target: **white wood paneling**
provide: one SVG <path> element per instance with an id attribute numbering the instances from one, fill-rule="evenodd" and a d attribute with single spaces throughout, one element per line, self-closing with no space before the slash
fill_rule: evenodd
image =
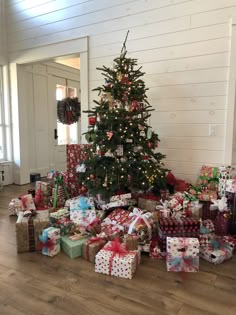
<path id="1" fill-rule="evenodd" d="M 6 10 L 5 9 L 5 3 L 4 1 L 0 1 L 0 65 L 2 65 L 7 64 L 7 60 L 6 45 L 7 45 L 6 40 L 6 25 L 5 14 Z"/>
<path id="2" fill-rule="evenodd" d="M 149 101 L 154 108 L 150 122 L 154 130 L 158 132 L 161 140 L 160 150 L 167 154 L 166 165 L 172 169 L 180 177 L 194 181 L 200 169 L 202 163 L 215 164 L 224 164 L 224 151 L 227 120 L 227 102 L 229 71 L 229 60 L 231 45 L 230 18 L 236 15 L 236 0 L 99 0 L 64 0 L 56 1 L 44 0 L 39 2 L 26 0 L 8 0 L 8 42 L 11 61 L 17 59 L 24 62 L 30 54 L 31 49 L 38 49 L 38 55 L 39 61 L 41 53 L 50 48 L 56 43 L 76 39 L 85 36 L 89 36 L 89 58 L 83 61 L 89 66 L 89 82 L 84 88 L 93 88 L 103 83 L 103 78 L 96 68 L 103 65 L 112 66 L 113 58 L 118 56 L 127 31 L 130 30 L 127 46 L 130 57 L 137 58 L 145 73 L 144 79 L 148 89 L 147 93 Z M 216 127 L 216 136 L 209 136 L 209 125 L 213 123 Z M 90 91 L 89 98 L 89 104 L 93 107 L 92 100 L 98 98 L 97 93 Z"/>

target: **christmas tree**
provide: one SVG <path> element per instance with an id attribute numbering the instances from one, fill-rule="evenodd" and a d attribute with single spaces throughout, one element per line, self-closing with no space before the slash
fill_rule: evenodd
<path id="1" fill-rule="evenodd" d="M 127 58 L 127 52 L 124 43 L 121 55 L 115 59 L 113 68 L 104 67 L 96 69 L 100 70 L 105 78 L 105 84 L 95 89 L 98 93 L 100 97 L 99 101 L 94 100 L 96 106 L 87 112 L 89 117 L 89 128 L 85 135 L 86 140 L 92 145 L 88 152 L 88 158 L 84 163 L 79 174 L 79 177 L 83 185 L 88 188 L 89 192 L 93 194 L 101 194 L 108 197 L 120 191 L 147 191 L 150 187 L 161 188 L 165 180 L 165 170 L 161 161 L 165 156 L 156 151 L 159 140 L 158 136 L 152 129 L 148 122 L 152 108 L 147 100 L 145 84 L 141 78 L 144 74 L 141 70 L 142 67 L 137 67 L 137 59 Z"/>

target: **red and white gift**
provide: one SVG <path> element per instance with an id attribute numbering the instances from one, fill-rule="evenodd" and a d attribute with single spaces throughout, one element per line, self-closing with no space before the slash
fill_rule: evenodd
<path id="1" fill-rule="evenodd" d="M 26 211 L 27 210 L 36 210 L 35 204 L 33 198 L 31 194 L 26 194 L 28 195 L 23 195 L 20 197 L 22 201 L 23 205 Z"/>
<path id="2" fill-rule="evenodd" d="M 13 198 L 9 204 L 8 208 L 9 216 L 19 215 L 18 214 L 19 212 L 24 211 L 24 207 L 21 199 L 17 198 Z"/>
<path id="3" fill-rule="evenodd" d="M 236 179 L 228 179 L 226 182 L 226 192 L 236 193 Z"/>
<path id="4" fill-rule="evenodd" d="M 138 264 L 140 260 L 140 251 L 127 251 L 124 244 L 121 244 L 117 238 L 115 241 L 108 242 L 98 253 L 95 258 L 95 272 L 101 273 L 113 276 L 116 276 L 128 279 L 132 279 L 137 268 Z"/>

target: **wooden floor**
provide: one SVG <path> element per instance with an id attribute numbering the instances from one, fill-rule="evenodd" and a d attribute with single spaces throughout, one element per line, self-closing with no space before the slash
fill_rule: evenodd
<path id="1" fill-rule="evenodd" d="M 62 253 L 53 258 L 43 256 L 38 252 L 17 254 L 15 236 L 15 217 L 9 217 L 7 207 L 10 200 L 21 193 L 26 192 L 29 186 L 11 186 L 4 187 L 0 194 L 0 239 L 1 243 L 0 268 L 0 315 L 74 315 L 106 315 L 121 314 L 128 315 L 132 314 L 139 315 L 163 314 L 188 315 L 204 315 L 208 314 L 231 315 L 236 315 L 236 255 L 232 260 L 216 266 L 203 260 L 200 261 L 200 272 L 196 274 L 166 273 L 165 262 L 152 260 L 146 256 L 142 257 L 142 261 L 134 278 L 129 280 L 102 275 L 94 272 L 94 265 L 80 258 L 72 260 Z"/>

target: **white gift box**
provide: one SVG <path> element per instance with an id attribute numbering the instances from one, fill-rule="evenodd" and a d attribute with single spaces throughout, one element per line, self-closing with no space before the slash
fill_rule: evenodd
<path id="1" fill-rule="evenodd" d="M 13 198 L 9 204 L 8 208 L 9 216 L 18 215 L 19 212 L 24 211 L 24 209 L 23 204 L 21 200 L 17 198 Z"/>
<path id="2" fill-rule="evenodd" d="M 228 179 L 226 182 L 226 190 L 227 192 L 236 193 L 236 179 Z"/>
<path id="3" fill-rule="evenodd" d="M 135 272 L 138 264 L 140 261 L 140 251 L 130 251 L 124 256 L 120 256 L 116 253 L 112 259 L 112 257 L 114 253 L 111 251 L 103 249 L 109 246 L 111 242 L 108 242 L 108 244 L 104 246 L 104 248 L 98 252 L 98 253 L 95 258 L 95 272 L 101 273 L 113 276 L 116 276 L 128 279 L 132 279 Z"/>

